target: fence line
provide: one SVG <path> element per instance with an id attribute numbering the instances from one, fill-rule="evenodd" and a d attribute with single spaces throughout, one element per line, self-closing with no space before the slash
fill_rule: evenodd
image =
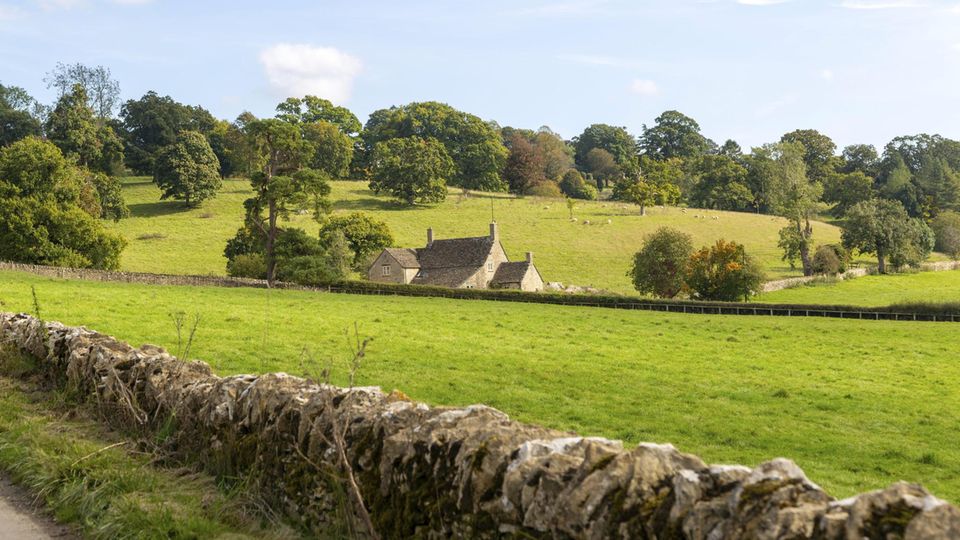
<path id="1" fill-rule="evenodd" d="M 457 289 L 365 282 L 344 282 L 324 287 L 310 287 L 276 281 L 272 287 L 264 280 L 215 276 L 175 275 L 68 268 L 5 262 L 0 262 L 0 270 L 18 271 L 54 278 L 159 285 L 266 288 L 347 294 L 418 297 L 437 297 L 450 299 L 500 301 L 614 309 L 654 311 L 685 314 L 817 317 L 871 320 L 960 322 L 960 313 L 910 312 L 898 312 L 883 308 L 872 308 L 852 306 L 792 305 L 710 302 L 687 300 L 662 300 L 623 296 L 579 295 L 556 293 L 531 293 L 512 290 Z"/>

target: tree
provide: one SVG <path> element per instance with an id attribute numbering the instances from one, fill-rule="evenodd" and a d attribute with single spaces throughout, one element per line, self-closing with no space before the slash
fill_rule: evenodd
<path id="1" fill-rule="evenodd" d="M 5 86 L 0 83 L 0 147 L 5 146 L 28 136 L 39 136 L 41 132 L 41 122 L 31 113 L 36 105 L 35 100 L 22 88 L 14 86 Z"/>
<path id="2" fill-rule="evenodd" d="M 138 100 L 129 100 L 123 104 L 120 114 L 122 121 L 126 164 L 138 174 L 153 175 L 154 160 L 160 149 L 176 142 L 177 135 L 182 131 L 196 131 L 206 135 L 214 130 L 217 120 L 207 111 L 201 107 L 189 106 L 177 102 L 169 96 L 160 96 L 151 90 Z"/>
<path id="3" fill-rule="evenodd" d="M 546 126 L 542 126 L 535 135 L 532 142 L 543 162 L 545 176 L 551 180 L 560 181 L 564 174 L 574 167 L 574 150 L 568 143 Z"/>
<path id="4" fill-rule="evenodd" d="M 917 263 L 925 257 L 929 240 L 925 238 L 926 232 L 910 219 L 901 202 L 885 199 L 875 199 L 862 202 L 852 207 L 846 216 L 842 231 L 843 246 L 849 249 L 856 249 L 862 253 L 876 254 L 878 261 L 878 271 L 885 274 L 887 257 L 901 264 Z"/>
<path id="5" fill-rule="evenodd" d="M 869 177 L 876 178 L 879 173 L 879 156 L 877 150 L 873 145 L 863 144 L 857 144 L 844 147 L 842 154 L 842 164 L 838 172 L 846 174 L 860 172 Z"/>
<path id="6" fill-rule="evenodd" d="M 354 160 L 360 159 L 361 163 L 354 164 L 356 169 L 371 172 L 375 161 L 374 150 L 378 144 L 393 139 L 413 137 L 422 140 L 434 139 L 441 144 L 455 168 L 443 177 L 452 185 L 468 189 L 487 191 L 505 191 L 507 186 L 502 180 L 500 174 L 505 164 L 508 153 L 496 129 L 476 116 L 456 110 L 448 105 L 436 102 L 422 102 L 372 112 L 362 133 L 363 151 Z"/>
<path id="7" fill-rule="evenodd" d="M 832 173 L 825 178 L 823 200 L 828 203 L 834 203 L 831 213 L 836 217 L 842 217 L 852 207 L 860 202 L 872 199 L 877 196 L 873 179 L 867 176 L 860 170 L 848 173 Z"/>
<path id="8" fill-rule="evenodd" d="M 542 158 L 528 140 L 520 134 L 514 134 L 509 142 L 509 153 L 503 173 L 503 178 L 508 184 L 511 192 L 524 195 L 530 187 L 541 182 L 545 179 L 544 164 Z"/>
<path id="9" fill-rule="evenodd" d="M 617 169 L 628 174 L 634 174 L 638 172 L 638 165 L 635 138 L 623 127 L 618 127 L 605 124 L 593 124 L 585 129 L 582 134 L 574 139 L 575 161 L 577 165 L 582 170 L 596 174 L 597 166 L 591 159 L 591 153 L 595 150 L 601 150 L 610 155 Z M 610 176 L 607 180 L 614 180 Z"/>
<path id="10" fill-rule="evenodd" d="M 593 186 L 587 183 L 580 172 L 574 169 L 570 169 L 564 174 L 562 179 L 559 184 L 561 192 L 566 196 L 572 199 L 595 200 L 597 197 L 597 189 Z"/>
<path id="11" fill-rule="evenodd" d="M 632 203 L 640 206 L 640 215 L 645 215 L 645 210 L 648 205 L 657 204 L 673 204 L 679 201 L 680 194 L 679 189 L 671 184 L 658 185 L 641 177 L 640 178 L 624 179 L 620 181 L 615 185 L 612 197 L 614 199 Z"/>
<path id="12" fill-rule="evenodd" d="M 103 121 L 112 117 L 114 111 L 120 103 L 120 87 L 118 82 L 112 78 L 110 70 L 102 66 L 90 67 L 79 63 L 73 64 L 58 63 L 52 72 L 48 72 L 44 80 L 47 84 L 47 88 L 53 88 L 57 90 L 59 98 L 73 92 L 76 85 L 83 87 L 86 103 L 94 112 L 99 120 Z"/>
<path id="13" fill-rule="evenodd" d="M 795 242 L 805 277 L 813 274 L 811 252 L 813 237 L 812 218 L 819 208 L 823 188 L 819 183 L 807 181 L 806 167 L 803 157 L 805 151 L 804 146 L 796 143 L 780 143 L 777 152 L 777 173 L 771 186 L 770 201 L 773 212 L 789 220 L 790 236 Z"/>
<path id="14" fill-rule="evenodd" d="M 623 171 L 617 164 L 613 155 L 605 149 L 599 148 L 593 148 L 587 154 L 584 160 L 583 169 L 590 175 L 596 179 L 598 190 L 613 181 L 615 182 L 623 176 Z"/>
<path id="15" fill-rule="evenodd" d="M 935 234 L 935 249 L 949 256 L 955 260 L 960 259 L 960 213 L 953 211 L 946 211 L 941 213 L 931 221 L 930 225 Z"/>
<path id="16" fill-rule="evenodd" d="M 627 275 L 631 277 L 636 290 L 644 294 L 650 294 L 663 298 L 675 298 L 684 288 L 684 276 L 688 262 L 693 252 L 692 237 L 678 230 L 665 227 L 661 227 L 645 238 L 642 248 L 634 255 L 633 264 Z"/>
<path id="17" fill-rule="evenodd" d="M 446 185 L 448 179 L 454 174 L 456 167 L 443 145 L 437 139 L 422 139 L 418 137 L 408 137 L 388 140 L 377 144 L 373 153 L 373 178 L 370 182 L 370 189 L 377 193 L 387 193 L 408 204 L 440 202 L 444 200 L 447 192 Z"/>
<path id="18" fill-rule="evenodd" d="M 730 242 L 720 239 L 713 246 L 701 248 L 692 255 L 687 266 L 684 279 L 687 288 L 693 297 L 702 300 L 729 301 L 748 300 L 751 295 L 760 291 L 763 280 L 763 272 L 757 263 L 746 252 L 744 246 L 735 242 Z"/>
<path id="19" fill-rule="evenodd" d="M 330 188 L 326 176 L 319 172 L 303 168 L 311 156 L 311 147 L 303 138 L 299 126 L 276 119 L 251 120 L 245 124 L 245 131 L 258 156 L 257 161 L 262 164 L 262 169 L 251 176 L 251 184 L 255 195 L 244 203 L 247 213 L 244 227 L 257 232 L 261 237 L 266 263 L 266 279 L 272 283 L 275 277 L 277 260 L 276 243 L 280 228 L 277 222 L 281 219 L 289 219 L 290 210 L 312 208 L 317 221 L 329 210 L 329 199 Z"/>
<path id="20" fill-rule="evenodd" d="M 276 107 L 278 118 L 287 122 L 308 124 L 323 122 L 334 125 L 345 135 L 353 137 L 361 132 L 362 126 L 358 118 L 347 108 L 335 105 L 328 100 L 307 94 L 304 98 L 289 98 Z"/>
<path id="21" fill-rule="evenodd" d="M 178 135 L 175 143 L 162 148 L 156 157 L 154 177 L 154 181 L 162 191 L 161 199 L 171 198 L 184 201 L 188 207 L 200 205 L 203 201 L 216 195 L 221 186 L 220 167 L 219 161 L 204 136 L 198 132 L 186 131 Z"/>
<path id="22" fill-rule="evenodd" d="M 642 154 L 657 160 L 673 158 L 680 158 L 685 159 L 698 157 L 709 150 L 709 141 L 701 134 L 699 124 L 691 118 L 675 110 L 670 110 L 663 113 L 655 119 L 655 125 L 651 127 L 644 126 L 643 133 L 639 138 L 638 147 Z"/>
<path id="23" fill-rule="evenodd" d="M 811 182 L 821 182 L 831 173 L 835 171 L 838 161 L 835 157 L 836 145 L 829 137 L 811 129 L 802 129 L 790 132 L 781 137 L 781 143 L 800 143 L 803 148 L 803 160 L 806 166 L 806 172 Z"/>
<path id="24" fill-rule="evenodd" d="M 394 244 L 394 240 L 390 230 L 386 223 L 375 219 L 361 212 L 354 212 L 347 215 L 332 216 L 322 224 L 319 235 L 321 243 L 331 245 L 334 241 L 333 234 L 341 234 L 352 252 L 351 263 L 355 269 L 361 270 L 370 262 L 370 258 L 376 255 L 385 248 Z"/>
<path id="25" fill-rule="evenodd" d="M 738 160 L 743 157 L 743 152 L 741 147 L 735 140 L 729 139 L 722 144 L 716 154 Z"/>
<path id="26" fill-rule="evenodd" d="M 841 272 L 841 260 L 837 253 L 831 246 L 821 245 L 816 250 L 813 260 L 813 269 L 815 274 L 830 275 L 835 275 Z"/>
<path id="27" fill-rule="evenodd" d="M 65 155 L 76 159 L 80 165 L 110 174 L 117 172 L 122 169 L 123 153 L 122 143 L 109 126 L 97 120 L 92 109 L 87 104 L 88 100 L 83 86 L 76 84 L 70 92 L 62 95 L 48 117 L 45 128 L 48 138 L 62 150 Z"/>
<path id="28" fill-rule="evenodd" d="M 96 203 L 96 192 L 84 179 L 84 172 L 67 161 L 57 147 L 51 143 L 34 137 L 27 137 L 0 150 L 0 259 L 33 264 L 110 269 L 118 268 L 120 254 L 126 243 L 122 237 L 106 232 L 98 220 L 100 210 L 99 205 L 85 210 L 81 204 Z M 85 192 L 93 196 L 92 201 L 83 197 Z"/>
<path id="29" fill-rule="evenodd" d="M 703 155 L 692 166 L 692 174 L 696 180 L 689 196 L 689 201 L 692 206 L 722 210 L 743 210 L 748 208 L 752 205 L 754 197 L 747 185 L 747 169 L 730 157 L 719 155 Z"/>
<path id="30" fill-rule="evenodd" d="M 350 164 L 353 159 L 354 149 L 354 141 L 335 124 L 322 120 L 302 124 L 301 128 L 303 132 L 304 139 L 310 143 L 313 149 L 313 153 L 310 163 L 310 167 L 322 171 L 332 178 L 345 178 L 349 173 Z"/>

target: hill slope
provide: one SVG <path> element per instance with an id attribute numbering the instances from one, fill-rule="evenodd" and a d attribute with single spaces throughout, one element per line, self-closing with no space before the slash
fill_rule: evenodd
<path id="1" fill-rule="evenodd" d="M 627 274 L 632 254 L 639 248 L 644 236 L 662 225 L 680 228 L 693 236 L 696 245 L 709 244 L 720 238 L 741 242 L 762 263 L 770 279 L 798 274 L 780 260 L 781 252 L 777 245 L 779 229 L 785 225 L 784 219 L 755 214 L 671 208 L 649 208 L 647 216 L 640 216 L 637 206 L 608 202 L 578 202 L 574 212 L 577 222 L 572 222 L 563 200 L 517 198 L 494 194 L 474 194 L 464 200 L 453 191 L 443 204 L 412 208 L 375 195 L 362 182 L 333 182 L 334 212 L 362 211 L 372 214 L 388 223 L 400 247 L 424 246 L 426 228 L 433 227 L 437 238 L 486 235 L 492 215 L 500 225 L 503 244 L 511 259 L 518 260 L 531 250 L 545 280 L 593 286 L 618 292 L 633 292 Z M 243 200 L 250 196 L 248 182 L 240 179 L 226 180 L 221 194 L 198 209 L 187 209 L 178 201 L 159 201 L 159 190 L 146 178 L 125 178 L 123 192 L 134 216 L 111 226 L 131 241 L 122 258 L 123 270 L 167 273 L 224 274 L 223 247 L 243 221 Z M 839 229 L 829 224 L 814 223 L 815 237 L 818 243 L 839 242 Z M 313 233 L 319 226 L 305 216 L 297 216 L 292 222 Z"/>

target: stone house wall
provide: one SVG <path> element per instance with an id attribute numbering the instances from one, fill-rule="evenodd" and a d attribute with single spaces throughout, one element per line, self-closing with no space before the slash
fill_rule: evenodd
<path id="1" fill-rule="evenodd" d="M 390 283 L 409 284 L 411 280 L 415 277 L 418 269 L 414 268 L 403 268 L 397 260 L 385 250 L 384 250 L 369 268 L 367 274 L 367 279 L 371 281 L 386 283 Z M 382 268 L 386 265 L 390 266 L 390 276 L 382 276 Z"/>

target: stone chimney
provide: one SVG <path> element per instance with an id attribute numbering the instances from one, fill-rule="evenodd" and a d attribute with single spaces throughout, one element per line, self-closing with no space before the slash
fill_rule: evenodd
<path id="1" fill-rule="evenodd" d="M 530 264 L 533 264 L 533 252 L 526 252 L 526 262 Z"/>
<path id="2" fill-rule="evenodd" d="M 497 224 L 495 221 L 490 223 L 490 238 L 494 241 L 498 241 L 499 239 L 499 233 Z"/>
<path id="3" fill-rule="evenodd" d="M 427 232 L 427 247 L 431 246 L 433 242 L 434 239 L 433 234 L 433 229 L 428 227 Z"/>

